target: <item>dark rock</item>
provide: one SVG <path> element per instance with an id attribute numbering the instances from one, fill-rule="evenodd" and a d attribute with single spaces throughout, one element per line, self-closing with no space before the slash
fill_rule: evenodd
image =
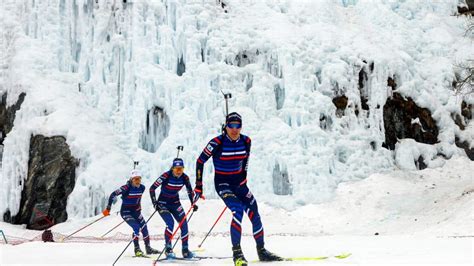
<path id="1" fill-rule="evenodd" d="M 455 138 L 455 142 L 456 146 L 464 150 L 466 154 L 470 160 L 474 161 L 474 148 L 470 148 L 470 143 L 467 141 L 461 141 L 457 136 Z"/>
<path id="2" fill-rule="evenodd" d="M 396 90 L 397 86 L 397 84 L 394 78 L 390 77 L 389 76 L 387 82 L 387 86 L 388 86 L 392 88 L 392 90 Z"/>
<path id="3" fill-rule="evenodd" d="M 285 99 L 285 90 L 284 86 L 280 85 L 280 83 L 277 83 L 274 87 L 275 98 L 276 102 L 276 109 L 279 110 L 283 107 Z"/>
<path id="4" fill-rule="evenodd" d="M 368 73 L 367 66 L 363 66 L 359 72 L 358 86 L 360 94 L 361 106 L 363 110 L 369 110 L 368 99 L 368 91 L 367 86 L 368 76 L 367 71 Z"/>
<path id="5" fill-rule="evenodd" d="M 274 194 L 279 195 L 292 195 L 292 186 L 289 180 L 289 176 L 286 168 L 280 169 L 280 165 L 276 164 L 274 167 L 273 172 L 273 188 Z"/>
<path id="6" fill-rule="evenodd" d="M 462 118 L 459 114 L 453 114 L 451 115 L 456 125 L 462 130 L 466 129 L 465 128 L 464 122 Z"/>
<path id="7" fill-rule="evenodd" d="M 13 124 L 15 119 L 16 111 L 20 110 L 21 105 L 23 102 L 26 95 L 25 93 L 21 93 L 17 101 L 13 106 L 7 107 L 7 93 L 6 93 L 1 97 L 0 108 L 0 145 L 2 145 L 5 137 L 10 132 L 13 127 Z"/>
<path id="8" fill-rule="evenodd" d="M 465 14 L 467 15 L 472 14 L 470 15 L 474 14 L 474 0 L 466 0 L 466 2 L 467 6 L 458 6 L 457 9 L 459 14 Z"/>
<path id="9" fill-rule="evenodd" d="M 235 57 L 226 59 L 225 62 L 227 64 L 236 66 L 240 67 L 244 67 L 249 64 L 257 63 L 258 51 L 248 50 L 243 50 L 238 53 Z"/>
<path id="10" fill-rule="evenodd" d="M 388 99 L 384 106 L 383 113 L 384 116 L 385 140 L 383 147 L 393 150 L 398 139 L 410 138 L 414 139 L 418 142 L 429 144 L 434 144 L 438 142 L 438 128 L 428 109 L 418 107 L 414 101 L 411 98 L 405 99 L 398 93 L 394 93 L 392 98 Z M 412 124 L 412 120 L 416 119 L 417 117 L 422 125 L 415 123 Z"/>
<path id="11" fill-rule="evenodd" d="M 156 152 L 156 151 L 163 141 L 168 135 L 170 127 L 170 120 L 163 108 L 156 106 L 147 111 L 146 120 L 146 129 L 141 133 L 140 138 L 140 147 L 145 150 L 149 152 Z"/>
<path id="12" fill-rule="evenodd" d="M 177 74 L 178 76 L 182 76 L 185 73 L 186 69 L 186 65 L 185 65 L 183 57 L 182 56 L 178 59 L 177 66 Z"/>
<path id="13" fill-rule="evenodd" d="M 465 119 L 470 120 L 472 119 L 472 115 L 474 107 L 472 104 L 468 104 L 464 101 L 462 101 L 461 106 L 461 114 Z"/>
<path id="14" fill-rule="evenodd" d="M 337 108 L 336 113 L 337 116 L 340 117 L 344 114 L 344 110 L 346 109 L 348 102 L 348 98 L 344 95 L 340 95 L 342 96 L 338 96 L 332 99 L 332 101 L 336 107 Z"/>
<path id="15" fill-rule="evenodd" d="M 27 177 L 22 192 L 19 213 L 11 219 L 15 224 L 26 224 L 28 229 L 42 230 L 58 223 L 66 221 L 68 216 L 66 211 L 67 199 L 69 195 L 73 190 L 75 185 L 75 171 L 79 162 L 72 155 L 64 137 L 62 136 L 45 137 L 41 135 L 31 136 Z"/>
<path id="16" fill-rule="evenodd" d="M 320 119 L 319 117 L 320 124 L 320 128 L 321 128 L 325 130 L 329 130 L 331 128 L 332 124 L 332 120 L 330 116 L 326 116 L 325 114 L 320 114 Z"/>
<path id="17" fill-rule="evenodd" d="M 427 168 L 427 166 L 425 162 L 424 163 L 424 158 L 421 156 L 420 155 L 417 161 L 415 161 L 415 164 L 418 170 L 422 170 Z"/>

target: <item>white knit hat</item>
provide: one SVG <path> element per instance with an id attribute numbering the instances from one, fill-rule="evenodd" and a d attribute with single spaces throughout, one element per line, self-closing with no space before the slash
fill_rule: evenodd
<path id="1" fill-rule="evenodd" d="M 142 176 L 140 171 L 136 169 L 135 169 L 131 171 L 129 177 L 131 179 L 135 177 L 140 177 Z"/>

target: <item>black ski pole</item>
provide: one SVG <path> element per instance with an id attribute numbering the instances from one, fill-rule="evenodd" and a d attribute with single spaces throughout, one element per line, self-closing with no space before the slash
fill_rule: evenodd
<path id="1" fill-rule="evenodd" d="M 132 240 L 128 243 L 124 249 L 116 259 L 113 263 L 112 265 L 114 266 L 115 264 L 120 258 L 123 254 L 133 241 L 133 237 Z M 148 222 L 153 216 L 157 211 L 155 210 L 152 214 L 147 220 L 143 226 L 141 227 L 139 231 L 141 232 L 141 231 L 144 227 L 145 226 L 146 226 Z"/>
<path id="2" fill-rule="evenodd" d="M 227 120 L 228 112 L 228 99 L 232 98 L 232 94 L 230 93 L 224 93 L 221 89 L 221 93 L 223 94 L 225 100 L 226 108 L 226 117 L 225 117 Z M 225 123 L 223 124 L 222 125 L 222 129 L 221 127 L 222 133 L 223 134 L 225 134 L 225 125 L 226 127 Z"/>
<path id="3" fill-rule="evenodd" d="M 176 158 L 179 158 L 179 153 L 181 149 L 182 152 L 184 147 L 182 146 L 177 146 L 177 154 Z"/>

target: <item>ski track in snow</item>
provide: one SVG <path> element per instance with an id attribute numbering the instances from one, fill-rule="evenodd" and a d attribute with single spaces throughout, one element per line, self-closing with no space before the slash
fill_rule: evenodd
<path id="1" fill-rule="evenodd" d="M 352 253 L 351 257 L 341 260 L 333 258 L 324 261 L 267 263 L 271 265 L 422 265 L 472 265 L 474 248 L 473 212 L 474 186 L 470 175 L 474 164 L 462 156 L 448 161 L 446 165 L 440 168 L 417 171 L 400 171 L 389 174 L 375 174 L 364 180 L 340 185 L 334 198 L 326 203 L 308 205 L 293 211 L 288 211 L 265 204 L 259 204 L 266 234 L 266 245 L 269 250 L 286 257 L 306 257 L 336 255 L 342 253 Z M 110 265 L 127 243 L 131 230 L 127 225 L 123 224 L 101 241 L 98 237 L 123 220 L 114 211 L 111 216 L 77 234 L 65 242 L 45 243 L 37 241 L 16 245 L 0 245 L 0 264 L 49 264 L 68 265 L 73 264 Z M 191 249 L 196 248 L 222 209 L 224 204 L 219 200 L 207 200 L 199 203 L 200 208 L 189 223 Z M 204 245 L 205 251 L 197 254 L 204 256 L 231 256 L 231 247 L 228 233 L 231 214 L 227 211 Z M 243 220 L 244 235 L 242 245 L 244 253 L 249 261 L 257 259 L 254 242 L 251 236 L 251 225 L 247 218 Z M 0 228 L 11 238 L 33 239 L 42 233 L 23 229 L 22 226 L 0 223 Z M 71 219 L 52 228 L 55 234 L 67 235 L 98 217 L 93 217 L 86 219 Z M 157 216 L 152 218 L 149 227 L 152 238 L 152 247 L 162 249 L 164 222 Z M 131 258 L 132 252 L 130 247 L 116 265 L 150 265 L 152 260 Z M 191 263 L 198 265 L 232 265 L 231 259 L 223 260 L 204 260 Z M 172 264 L 186 265 L 192 262 L 177 262 Z M 180 255 L 179 243 L 174 251 Z M 144 211 L 145 217 L 149 217 L 150 212 Z M 184 200 L 185 209 L 189 204 Z M 57 236 L 56 241 L 62 240 Z"/>

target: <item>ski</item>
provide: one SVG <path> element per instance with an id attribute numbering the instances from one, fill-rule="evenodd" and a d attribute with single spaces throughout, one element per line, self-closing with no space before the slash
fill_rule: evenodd
<path id="1" fill-rule="evenodd" d="M 203 259 L 203 260 L 208 259 L 231 259 L 234 257 L 230 256 L 196 256 L 196 258 Z"/>
<path id="2" fill-rule="evenodd" d="M 351 253 L 342 253 L 338 255 L 329 256 L 311 257 L 298 257 L 284 258 L 283 261 L 314 261 L 330 259 L 331 258 L 344 259 L 352 255 Z M 252 263 L 266 263 L 267 261 L 263 261 L 256 260 L 252 261 L 250 262 Z M 274 263 L 279 261 L 268 261 L 269 262 L 273 262 Z"/>
<path id="3" fill-rule="evenodd" d="M 186 261 L 191 261 L 208 260 L 217 259 L 221 260 L 226 259 L 232 259 L 232 257 L 230 256 L 195 256 L 197 257 L 190 258 L 186 258 L 178 257 L 169 259 L 167 258 L 161 258 L 157 261 L 171 261 L 175 260 Z"/>
<path id="4" fill-rule="evenodd" d="M 167 262 L 182 261 L 186 261 L 193 262 L 201 260 L 201 258 L 196 257 L 192 258 L 188 258 L 177 257 L 173 258 L 161 258 L 155 261 L 160 262 Z"/>
<path id="5" fill-rule="evenodd" d="M 135 255 L 129 257 L 136 258 L 152 258 L 150 256 L 143 254 L 144 255 L 137 256 Z"/>

